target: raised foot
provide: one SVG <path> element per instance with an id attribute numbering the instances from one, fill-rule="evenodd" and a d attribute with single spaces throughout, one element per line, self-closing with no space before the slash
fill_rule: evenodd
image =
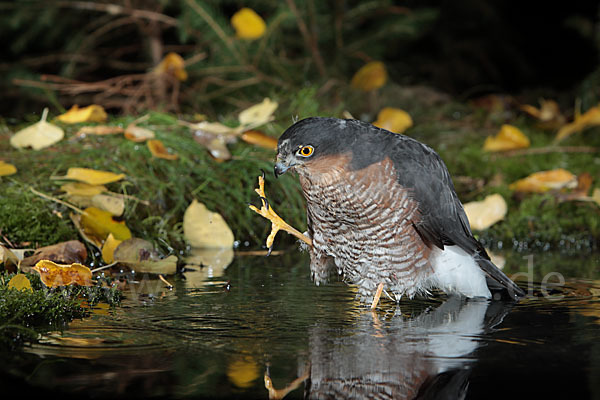
<path id="1" fill-rule="evenodd" d="M 266 245 L 268 248 L 270 253 L 273 247 L 274 240 L 276 235 L 280 230 L 285 231 L 295 236 L 309 245 L 312 246 L 312 240 L 308 237 L 297 230 L 284 221 L 273 209 L 268 202 L 264 189 L 264 172 L 263 175 L 258 177 L 258 183 L 259 187 L 254 190 L 259 195 L 262 204 L 260 209 L 253 205 L 249 205 L 248 207 L 270 221 L 272 225 L 270 233 L 266 240 Z"/>

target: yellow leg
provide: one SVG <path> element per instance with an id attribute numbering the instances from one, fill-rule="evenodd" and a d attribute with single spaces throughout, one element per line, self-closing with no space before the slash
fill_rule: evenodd
<path id="1" fill-rule="evenodd" d="M 291 226 L 278 216 L 268 202 L 264 190 L 264 176 L 259 176 L 258 179 L 259 187 L 255 189 L 256 192 L 260 197 L 262 204 L 260 210 L 252 204 L 248 207 L 270 221 L 272 225 L 271 232 L 267 238 L 266 243 L 270 253 L 271 248 L 272 249 L 274 240 L 277 233 L 281 230 L 285 231 L 295 236 L 309 245 L 312 246 L 312 240 Z"/>
<path id="2" fill-rule="evenodd" d="M 371 307 L 372 310 L 376 308 L 380 299 L 382 292 L 384 288 L 384 284 L 383 282 L 378 285 L 377 290 L 374 297 Z"/>

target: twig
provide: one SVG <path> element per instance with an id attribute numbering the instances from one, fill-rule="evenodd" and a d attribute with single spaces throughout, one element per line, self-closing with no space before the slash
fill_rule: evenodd
<path id="1" fill-rule="evenodd" d="M 32 187 L 30 187 L 31 192 L 32 192 L 37 195 L 48 200 L 61 204 L 75 211 L 80 214 L 83 214 L 84 211 L 68 203 L 56 198 L 37 191 Z"/>
<path id="2" fill-rule="evenodd" d="M 115 261 L 115 262 L 105 265 L 101 267 L 96 268 L 91 270 L 92 275 L 93 274 L 102 270 L 110 268 L 118 263 L 118 261 Z"/>
<path id="3" fill-rule="evenodd" d="M 302 35 L 304 40 L 307 47 L 311 52 L 319 73 L 322 77 L 326 77 L 326 72 L 325 65 L 319 51 L 316 39 L 316 37 L 310 33 L 304 21 L 301 17 L 294 1 L 295 0 L 286 0 L 287 4 L 294 15 L 296 19 L 298 27 Z"/>
<path id="4" fill-rule="evenodd" d="M 170 26 L 178 26 L 178 19 L 156 12 L 148 10 L 135 9 L 121 6 L 116 4 L 106 4 L 94 2 L 76 1 L 65 1 L 56 3 L 59 7 L 80 9 L 105 12 L 114 15 L 128 15 L 132 17 L 150 20 L 164 23 Z"/>
<path id="5" fill-rule="evenodd" d="M 173 285 L 166 280 L 163 276 L 164 275 L 160 274 L 158 276 L 160 280 L 166 284 L 169 289 L 173 288 Z"/>

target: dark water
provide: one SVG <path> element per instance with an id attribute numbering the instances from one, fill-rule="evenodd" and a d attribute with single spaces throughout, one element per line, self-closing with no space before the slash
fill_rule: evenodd
<path id="1" fill-rule="evenodd" d="M 113 311 L 99 308 L 91 318 L 71 323 L 67 331 L 53 333 L 25 351 L 2 355 L 2 383 L 19 389 L 22 394 L 86 398 L 270 398 L 333 398 L 456 399 L 522 398 L 545 399 L 600 399 L 600 298 L 599 255 L 589 254 L 580 257 L 552 255 L 534 256 L 535 263 L 521 255 L 508 255 L 505 271 L 522 271 L 520 285 L 529 287 L 530 296 L 517 304 L 496 301 L 466 301 L 455 298 L 418 299 L 397 304 L 383 302 L 375 313 L 355 302 L 352 288 L 338 282 L 316 288 L 308 278 L 308 258 L 294 251 L 280 256 L 262 257 L 237 256 L 225 270 L 219 266 L 199 268 L 185 274 L 186 280 L 169 277 L 175 287 L 170 291 L 159 281 L 137 276 L 139 283 L 128 288 L 123 306 Z M 265 387 L 265 373 L 270 383 L 271 391 Z"/>

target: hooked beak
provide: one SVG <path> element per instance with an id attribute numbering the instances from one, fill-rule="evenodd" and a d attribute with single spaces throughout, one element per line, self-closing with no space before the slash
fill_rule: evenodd
<path id="1" fill-rule="evenodd" d="M 285 173 L 290 167 L 291 166 L 287 165 L 280 161 L 281 162 L 277 162 L 274 166 L 274 174 L 276 178 Z"/>

